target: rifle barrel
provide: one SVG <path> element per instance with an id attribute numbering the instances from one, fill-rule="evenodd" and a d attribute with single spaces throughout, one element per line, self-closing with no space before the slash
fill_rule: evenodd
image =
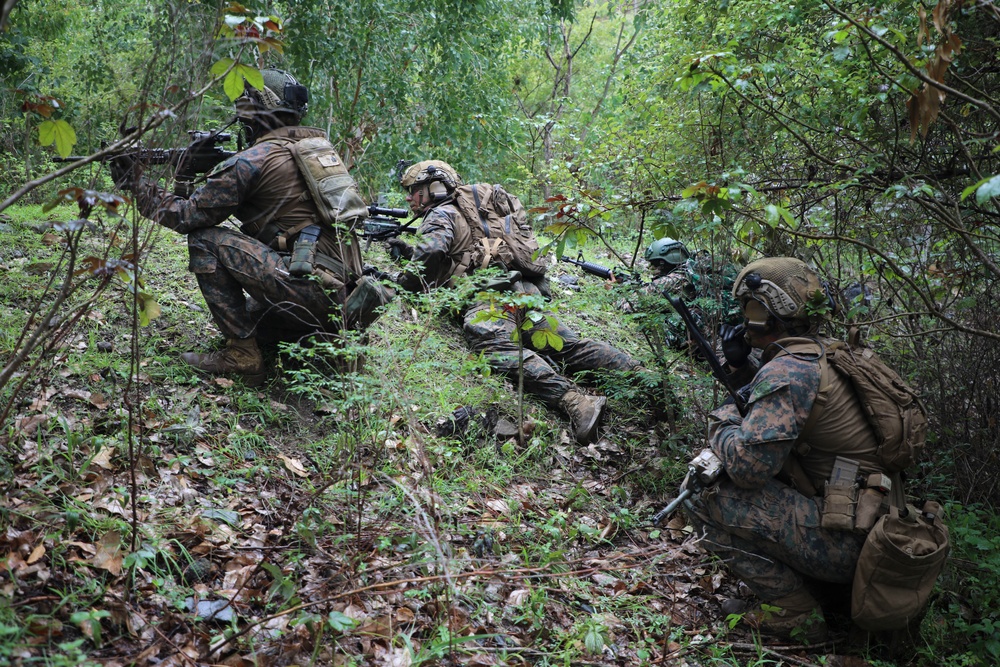
<path id="1" fill-rule="evenodd" d="M 675 296 L 669 296 L 668 300 L 674 309 L 684 321 L 692 340 L 697 344 L 705 360 L 709 365 L 715 378 L 725 387 L 732 398 L 741 416 L 745 416 L 747 412 L 747 404 L 739 394 L 737 388 L 733 387 L 728 376 L 710 344 L 699 329 L 694 317 L 682 299 Z"/>
<path id="2" fill-rule="evenodd" d="M 607 267 L 580 259 L 575 260 L 569 257 L 563 256 L 561 260 L 579 267 L 585 272 L 602 278 L 608 280 L 615 278 L 614 272 Z"/>
<path id="3" fill-rule="evenodd" d="M 655 526 L 659 524 L 663 519 L 671 513 L 686 499 L 691 496 L 693 492 L 690 487 L 685 487 L 678 496 L 670 503 L 656 514 L 652 519 L 652 525 Z"/>

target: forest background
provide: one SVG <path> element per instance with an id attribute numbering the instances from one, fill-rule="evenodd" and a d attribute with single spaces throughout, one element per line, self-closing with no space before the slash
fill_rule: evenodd
<path id="1" fill-rule="evenodd" d="M 932 420 L 929 448 L 910 481 L 911 496 L 946 500 L 956 553 L 925 626 L 926 644 L 914 660 L 928 664 L 988 664 L 1000 657 L 1000 543 L 995 512 L 1000 495 L 996 434 L 1000 333 L 997 329 L 1000 148 L 1000 8 L 988 0 L 850 2 L 805 0 L 777 4 L 761 0 L 590 2 L 567 0 L 301 1 L 258 6 L 193 1 L 7 0 L 0 43 L 0 208 L 7 282 L 2 344 L 8 361 L 0 377 L 8 498 L 8 585 L 18 580 L 13 562 L 35 565 L 38 546 L 74 539 L 88 515 L 62 505 L 39 518 L 20 497 L 25 470 L 52 465 L 57 450 L 78 485 L 102 450 L 89 431 L 38 408 L 51 395 L 51 374 L 82 330 L 83 349 L 97 348 L 94 331 L 125 320 L 122 378 L 137 378 L 146 359 L 169 351 L 139 331 L 164 310 L 151 286 L 155 260 L 170 245 L 113 198 L 106 168 L 53 162 L 57 154 L 92 154 L 127 126 L 148 126 L 142 140 L 150 147 L 185 146 L 189 130 L 222 128 L 232 119 L 230 87 L 263 65 L 286 67 L 311 90 L 307 123 L 327 129 L 369 201 L 401 205 L 393 170 L 399 159 L 446 159 L 470 182 L 500 182 L 526 202 L 551 254 L 594 258 L 644 273 L 643 250 L 655 237 L 671 236 L 725 264 L 767 255 L 796 255 L 813 263 L 841 298 L 834 333 L 855 326 L 922 394 Z M 639 464 L 645 479 L 621 492 L 652 506 L 671 493 L 703 425 L 671 423 L 667 435 L 632 424 L 638 442 L 658 433 L 657 455 Z M 87 529 L 99 555 L 110 533 L 120 535 L 127 583 L 120 599 L 131 603 L 141 569 L 170 571 L 163 558 L 196 560 L 190 546 L 139 535 L 134 504 L 114 532 L 101 521 Z M 45 613 L 66 619 L 65 640 L 79 655 L 100 646 L 100 628 L 125 627 L 99 604 L 77 600 Z M 719 394 L 683 361 L 655 348 L 637 352 L 701 416 Z M 624 318 L 622 332 L 608 330 L 621 289 L 585 289 L 570 301 L 597 337 L 639 337 Z M 551 653 L 578 650 L 596 660 L 613 641 L 613 623 L 592 618 L 549 640 Z M 0 633 L 10 646 L 54 646 L 52 625 L 27 625 L 16 597 L 0 619 Z M 391 361 L 395 336 L 431 322 L 427 303 L 391 310 L 374 335 Z M 361 527 L 364 463 L 313 488 L 308 511 L 341 485 Z M 129 435 L 148 391 L 128 383 L 118 387 Z M 142 443 L 105 436 L 135 481 Z M 343 637 L 352 620 L 338 609 L 309 631 L 313 648 L 324 632 Z M 316 370 L 295 377 L 310 400 L 329 399 L 332 384 Z M 254 566 L 251 576 L 269 577 L 272 606 L 295 568 Z M 427 418 L 469 400 L 435 393 L 417 412 Z M 460 370 L 483 381 L 482 396 L 508 389 L 468 358 Z M 343 537 L 346 527 L 303 525 L 307 543 Z M 345 411 L 371 400 L 374 388 L 355 378 Z M 438 643 L 454 651 L 455 628 L 435 614 Z M 544 437 L 514 459 L 545 465 Z M 410 632 L 409 656 L 429 655 L 430 639 Z M 120 313 L 95 323 L 94 307 L 118 299 Z M 188 418 L 172 425 L 198 441 L 206 429 Z M 638 410 L 640 397 L 619 391 L 620 411 Z M 139 494 L 119 479 L 123 507 Z M 429 354 L 443 367 L 451 346 Z M 384 417 L 395 425 L 399 412 L 386 406 Z M 552 417 L 534 405 L 539 425 Z M 580 531 L 562 536 L 567 544 L 581 540 Z M 342 385 L 331 401 L 346 401 Z"/>

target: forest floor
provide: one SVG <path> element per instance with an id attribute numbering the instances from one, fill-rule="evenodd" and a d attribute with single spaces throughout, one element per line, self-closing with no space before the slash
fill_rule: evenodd
<path id="1" fill-rule="evenodd" d="M 263 388 L 197 374 L 178 360 L 180 352 L 209 349 L 218 337 L 187 265 L 184 239 L 165 231 L 155 237 L 145 264 L 145 289 L 160 303 L 160 316 L 133 334 L 129 290 L 114 283 L 37 366 L 14 377 L 23 382 L 3 431 L 5 489 L 0 501 L 0 664 L 91 665 L 582 665 L 869 665 L 847 642 L 848 621 L 834 617 L 830 643 L 805 648 L 759 636 L 746 614 L 757 602 L 720 564 L 700 551 L 680 512 L 657 528 L 648 519 L 672 497 L 703 432 L 704 412 L 719 398 L 702 371 L 680 357 L 669 362 L 670 383 L 685 407 L 672 423 L 651 419 L 644 397 L 608 382 L 597 388 L 609 395 L 609 412 L 600 442 L 581 448 L 571 440 L 563 417 L 526 398 L 524 443 L 502 432 L 517 418 L 516 384 L 490 374 L 487 364 L 467 351 L 457 326 L 428 301 L 395 301 L 370 332 L 366 366 L 360 374 L 337 373 L 324 346 L 271 354 L 276 368 Z M 0 222 L 0 259 L 6 275 L 0 335 L 6 357 L 15 349 L 31 309 L 58 270 L 64 241 L 35 206 Z M 580 290 L 558 289 L 559 317 L 588 335 L 609 339 L 653 366 L 650 351 L 615 309 L 615 295 L 586 277 Z M 461 407 L 469 420 L 448 420 Z"/>

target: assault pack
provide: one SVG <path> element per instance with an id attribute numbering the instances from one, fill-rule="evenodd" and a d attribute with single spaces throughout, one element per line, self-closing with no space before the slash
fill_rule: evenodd
<path id="1" fill-rule="evenodd" d="M 914 463 L 922 452 L 925 445 L 928 421 L 925 409 L 916 392 L 893 370 L 884 363 L 873 350 L 862 344 L 858 330 L 851 328 L 847 342 L 837 341 L 827 343 L 825 355 L 829 368 L 848 380 L 855 391 L 868 422 L 875 434 L 880 462 L 888 472 L 900 472 Z M 797 350 L 800 341 L 815 347 L 816 341 L 809 339 L 792 339 L 796 342 L 783 343 L 783 347 L 789 351 Z M 810 423 L 817 421 L 824 407 L 823 402 L 817 402 L 809 416 Z M 821 387 L 826 386 L 827 382 L 821 380 Z"/>
<path id="2" fill-rule="evenodd" d="M 287 146 L 293 156 L 319 212 L 322 223 L 331 227 L 353 229 L 368 216 L 368 209 L 359 192 L 356 184 L 331 142 L 324 137 L 312 137 L 298 141 Z"/>
<path id="3" fill-rule="evenodd" d="M 543 278 L 548 264 L 543 260 L 536 260 L 534 256 L 539 246 L 527 219 L 523 206 L 517 197 L 510 194 L 501 185 L 471 184 L 458 187 L 454 192 L 454 202 L 468 224 L 474 245 L 468 267 L 469 271 L 492 265 L 501 266 L 507 270 L 520 272 L 524 278 L 534 281 Z"/>

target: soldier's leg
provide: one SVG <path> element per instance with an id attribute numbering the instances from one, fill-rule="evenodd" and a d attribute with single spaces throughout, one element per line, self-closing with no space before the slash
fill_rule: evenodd
<path id="1" fill-rule="evenodd" d="M 729 482 L 723 482 L 697 496 L 689 507 L 689 518 L 702 538 L 699 546 L 716 554 L 764 601 L 771 601 L 787 595 L 803 585 L 803 576 L 833 583 L 850 584 L 865 537 L 846 531 L 823 529 L 820 525 L 821 501 L 801 494 L 774 479 L 760 489 L 741 489 Z"/>
<path id="2" fill-rule="evenodd" d="M 577 442 L 584 444 L 596 439 L 605 407 L 606 398 L 589 396 L 579 391 L 575 384 L 557 372 L 549 363 L 526 344 L 523 353 L 523 373 L 525 389 L 552 407 L 557 407 L 569 416 Z M 467 341 L 473 351 L 485 354 L 491 366 L 501 372 L 516 377 L 518 372 L 518 344 L 510 338 L 515 326 L 506 319 L 478 322 L 474 321 L 477 309 L 471 309 L 464 315 L 463 330 Z M 525 334 L 526 343 L 531 335 Z"/>
<path id="3" fill-rule="evenodd" d="M 483 309 L 475 307 L 466 312 L 463 318 L 463 333 L 472 352 L 484 354 L 493 369 L 516 378 L 518 373 L 518 343 L 512 340 L 513 324 L 506 319 L 474 322 L 476 313 Z M 525 389 L 552 407 L 558 407 L 560 399 L 569 391 L 576 387 L 572 382 L 560 374 L 544 359 L 526 345 L 524 350 L 523 367 Z"/>
<path id="4" fill-rule="evenodd" d="M 760 489 L 741 489 L 727 481 L 699 494 L 689 505 L 689 516 L 701 538 L 700 546 L 720 557 L 732 571 L 744 581 L 762 601 L 777 609 L 759 613 L 759 623 L 762 630 L 812 644 L 824 641 L 827 635 L 827 627 L 822 608 L 805 584 L 805 578 L 849 586 L 865 538 L 848 531 L 824 530 L 820 525 L 821 508 L 819 499 L 805 497 L 775 479 Z"/>
<path id="5" fill-rule="evenodd" d="M 339 312 L 337 298 L 342 301 L 342 289 L 325 290 L 316 280 L 290 277 L 279 254 L 263 244 L 235 230 L 211 226 L 188 234 L 191 271 L 196 274 L 200 288 L 215 322 L 225 337 L 243 339 L 254 336 L 259 319 L 264 314 L 270 317 L 279 317 L 292 327 L 306 331 L 330 328 L 330 314 Z M 249 312 L 246 306 L 247 293 L 262 307 Z"/>
<path id="6" fill-rule="evenodd" d="M 582 337 L 563 323 L 559 323 L 555 332 L 564 342 L 561 350 L 546 348 L 544 353 L 559 363 L 563 364 L 569 373 L 574 374 L 598 369 L 619 370 L 634 370 L 639 368 L 640 364 L 628 354 L 603 341 Z"/>

